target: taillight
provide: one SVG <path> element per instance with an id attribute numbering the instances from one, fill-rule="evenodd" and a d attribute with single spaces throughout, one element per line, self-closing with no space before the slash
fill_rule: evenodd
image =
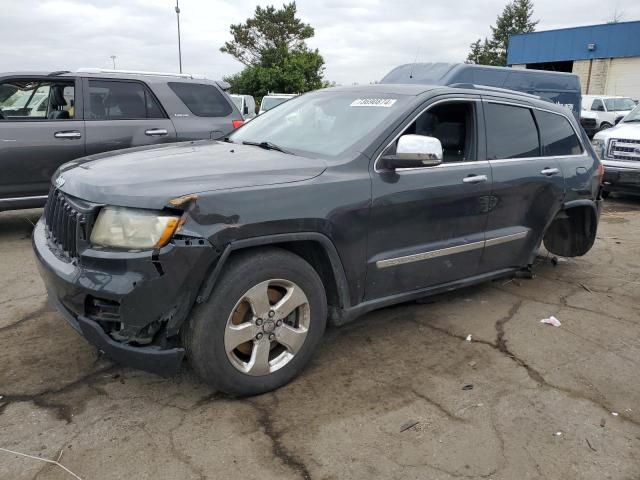
<path id="1" fill-rule="evenodd" d="M 232 123 L 234 129 L 236 129 L 243 125 L 244 124 L 244 120 L 233 120 Z"/>
<path id="2" fill-rule="evenodd" d="M 602 185 L 603 185 L 604 181 L 605 167 L 603 163 L 600 163 L 598 169 L 599 184 Z"/>

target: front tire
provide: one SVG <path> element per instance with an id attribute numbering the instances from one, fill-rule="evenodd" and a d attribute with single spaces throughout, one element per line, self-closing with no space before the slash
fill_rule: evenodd
<path id="1" fill-rule="evenodd" d="M 231 258 L 208 301 L 197 307 L 186 325 L 184 339 L 188 358 L 195 372 L 205 381 L 220 390 L 233 395 L 246 396 L 264 393 L 286 384 L 301 372 L 310 359 L 324 332 L 327 314 L 326 294 L 321 280 L 315 269 L 299 256 L 278 248 L 264 248 L 241 253 Z"/>
<path id="2" fill-rule="evenodd" d="M 612 128 L 612 125 L 610 123 L 606 122 L 602 122 L 600 126 L 598 131 L 602 131 L 607 129 Z"/>

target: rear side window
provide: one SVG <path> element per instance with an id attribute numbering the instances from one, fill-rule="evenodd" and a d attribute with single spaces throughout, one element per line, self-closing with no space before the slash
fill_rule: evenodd
<path id="1" fill-rule="evenodd" d="M 165 118 L 163 111 L 155 98 L 146 86 L 138 82 L 107 81 L 97 80 L 89 80 L 89 105 L 87 118 L 91 120 L 125 120 L 132 119 Z"/>
<path id="2" fill-rule="evenodd" d="M 577 136 L 568 119 L 560 115 L 541 111 L 534 111 L 538 125 L 543 146 L 543 155 L 548 156 L 555 156 L 578 155 L 582 154 L 582 146 Z"/>
<path id="3" fill-rule="evenodd" d="M 505 159 L 535 157 L 540 155 L 540 149 L 538 133 L 530 108 L 490 103 L 484 105 L 487 141 L 487 159 Z"/>
<path id="4" fill-rule="evenodd" d="M 591 109 L 593 111 L 605 111 L 604 105 L 602 101 L 599 99 L 597 99 L 593 101 Z"/>
<path id="5" fill-rule="evenodd" d="M 176 94 L 193 114 L 200 117 L 223 117 L 232 113 L 232 107 L 221 92 L 214 85 L 176 82 L 169 82 L 169 86 Z"/>

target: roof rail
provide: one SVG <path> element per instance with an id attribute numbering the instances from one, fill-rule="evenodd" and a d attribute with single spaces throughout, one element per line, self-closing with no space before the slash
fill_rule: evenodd
<path id="1" fill-rule="evenodd" d="M 59 71 L 54 71 L 48 74 L 47 76 L 56 76 L 68 73 L 70 73 L 70 71 L 68 70 L 61 70 Z"/>
<path id="2" fill-rule="evenodd" d="M 109 74 L 126 74 L 150 76 L 169 76 L 182 78 L 197 79 L 203 79 L 207 78 L 203 75 L 196 74 L 178 73 L 157 72 L 147 71 L 125 70 L 108 69 L 94 68 L 81 68 L 75 71 L 78 73 L 86 73 Z"/>
<path id="3" fill-rule="evenodd" d="M 448 86 L 455 88 L 462 88 L 471 89 L 492 91 L 512 94 L 538 99 L 542 98 L 539 96 L 516 90 L 491 86 L 477 84 L 465 83 L 455 83 Z"/>

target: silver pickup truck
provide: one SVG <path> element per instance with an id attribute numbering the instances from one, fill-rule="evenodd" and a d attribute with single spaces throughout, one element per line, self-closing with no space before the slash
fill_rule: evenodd
<path id="1" fill-rule="evenodd" d="M 607 197 L 610 192 L 615 192 L 635 194 L 640 194 L 640 105 L 629 113 L 615 126 L 599 132 L 594 136 L 592 143 L 605 168 L 603 191 L 603 196 Z"/>
<path id="2" fill-rule="evenodd" d="M 32 72 L 0 73 L 0 211 L 44 206 L 49 189 L 51 177 L 60 165 L 77 158 L 119 149 L 188 140 L 222 138 L 242 124 L 242 115 L 224 90 L 228 85 L 193 75 L 113 70 L 82 69 L 75 72 L 36 73 Z"/>

